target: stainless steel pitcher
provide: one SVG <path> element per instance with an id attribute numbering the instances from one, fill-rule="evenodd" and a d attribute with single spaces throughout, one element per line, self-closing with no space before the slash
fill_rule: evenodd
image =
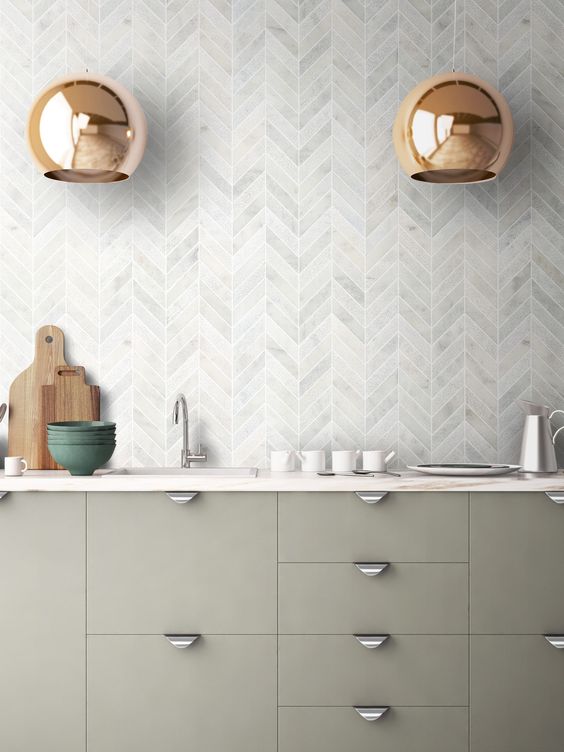
<path id="1" fill-rule="evenodd" d="M 560 413 L 564 414 L 564 410 L 556 410 L 552 411 L 546 406 L 518 399 L 518 404 L 526 414 L 521 449 L 520 463 L 523 471 L 529 472 L 548 473 L 557 472 L 557 462 L 555 450 L 555 442 L 558 434 L 564 430 L 564 425 L 553 432 L 550 421 L 554 415 Z"/>

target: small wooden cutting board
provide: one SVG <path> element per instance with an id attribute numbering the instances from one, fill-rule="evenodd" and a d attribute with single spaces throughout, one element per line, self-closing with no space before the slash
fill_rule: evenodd
<path id="1" fill-rule="evenodd" d="M 100 420 L 100 391 L 99 386 L 85 384 L 85 369 L 81 366 L 75 366 L 61 365 L 54 369 L 52 384 L 41 387 L 42 397 L 42 414 L 43 436 L 41 444 L 42 460 L 43 469 L 60 469 L 50 455 L 47 444 L 47 423 L 58 421 Z"/>
<path id="2" fill-rule="evenodd" d="M 12 382 L 9 393 L 9 427 L 8 452 L 10 456 L 22 456 L 27 461 L 29 469 L 42 469 L 42 444 L 38 439 L 43 433 L 41 424 L 42 418 L 42 386 L 53 384 L 55 369 L 60 363 L 66 365 L 64 353 L 64 334 L 58 327 L 51 325 L 40 327 L 36 335 L 35 357 L 33 363 Z"/>

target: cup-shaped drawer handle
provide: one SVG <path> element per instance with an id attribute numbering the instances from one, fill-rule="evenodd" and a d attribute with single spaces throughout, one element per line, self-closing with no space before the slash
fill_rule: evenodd
<path id="1" fill-rule="evenodd" d="M 199 492 L 188 492 L 166 492 L 166 495 L 173 501 L 178 504 L 184 504 L 193 501 Z"/>
<path id="2" fill-rule="evenodd" d="M 363 501 L 369 504 L 374 504 L 379 502 L 383 500 L 388 493 L 387 491 L 355 491 L 355 495 Z"/>
<path id="3" fill-rule="evenodd" d="M 564 635 L 560 634 L 561 635 L 545 635 L 545 639 L 554 647 L 560 649 L 564 649 Z"/>
<path id="4" fill-rule="evenodd" d="M 383 635 L 371 635 L 355 634 L 354 636 L 359 643 L 363 646 L 370 649 L 378 648 L 391 636 L 387 634 Z"/>
<path id="5" fill-rule="evenodd" d="M 0 500 L 2 500 L 9 492 L 7 491 L 0 491 Z"/>
<path id="6" fill-rule="evenodd" d="M 553 502 L 559 504 L 564 504 L 564 491 L 545 491 L 545 495 Z"/>
<path id="7" fill-rule="evenodd" d="M 355 567 L 364 574 L 368 576 L 374 576 L 379 575 L 383 572 L 389 567 L 389 563 L 369 563 L 355 562 Z"/>
<path id="8" fill-rule="evenodd" d="M 200 635 L 198 634 L 166 634 L 162 636 L 164 636 L 172 646 L 179 649 L 183 649 L 191 646 L 199 639 Z"/>
<path id="9" fill-rule="evenodd" d="M 354 706 L 354 708 L 359 715 L 363 718 L 368 721 L 375 721 L 380 719 L 390 708 L 389 706 L 374 707 L 366 706 Z"/>

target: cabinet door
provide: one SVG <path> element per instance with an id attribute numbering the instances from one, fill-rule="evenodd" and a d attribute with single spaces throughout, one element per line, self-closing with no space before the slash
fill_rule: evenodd
<path id="1" fill-rule="evenodd" d="M 10 493 L 0 501 L 0 747 L 4 752 L 78 752 L 84 748 L 85 725 L 85 499 L 82 493 Z"/>
<path id="2" fill-rule="evenodd" d="M 564 741 L 564 650 L 556 649 L 540 635 L 480 635 L 471 637 L 471 752 L 562 752 Z"/>
<path id="3" fill-rule="evenodd" d="M 279 712 L 279 752 L 468 752 L 468 708 L 436 708 L 392 707 L 381 719 L 371 722 L 366 721 L 351 707 L 304 708 L 282 707 Z"/>
<path id="4" fill-rule="evenodd" d="M 126 636 L 88 636 L 88 752 L 154 752 L 158 750 L 169 752 L 276 752 L 276 637 L 261 635 L 247 636 L 205 635 L 186 649 L 175 649 L 164 637 L 156 635 Z"/>
<path id="5" fill-rule="evenodd" d="M 377 560 L 401 562 L 468 562 L 468 493 L 435 493 L 388 493 L 379 503 L 367 503 L 353 493 L 326 492 L 279 493 L 279 542 L 280 562 L 341 562 Z"/>
<path id="6" fill-rule="evenodd" d="M 471 498 L 471 633 L 496 634 L 554 633 L 564 630 L 564 507 L 553 502 L 543 493 L 472 493 Z"/>
<path id="7" fill-rule="evenodd" d="M 239 634 L 276 633 L 276 495 L 257 493 L 200 493 L 193 501 L 183 504 L 174 503 L 165 493 L 106 493 L 88 494 L 88 633 L 159 633 L 182 632 Z"/>

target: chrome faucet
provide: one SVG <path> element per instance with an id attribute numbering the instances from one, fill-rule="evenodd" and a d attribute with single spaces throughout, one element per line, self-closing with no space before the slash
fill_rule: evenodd
<path id="1" fill-rule="evenodd" d="M 202 453 L 201 444 L 198 445 L 198 452 L 192 453 L 189 447 L 189 417 L 187 403 L 184 394 L 179 393 L 174 404 L 172 418 L 173 425 L 177 425 L 179 421 L 179 416 L 180 408 L 182 408 L 183 432 L 183 444 L 181 452 L 181 468 L 190 468 L 192 462 L 207 462 L 207 457 L 206 453 Z"/>

